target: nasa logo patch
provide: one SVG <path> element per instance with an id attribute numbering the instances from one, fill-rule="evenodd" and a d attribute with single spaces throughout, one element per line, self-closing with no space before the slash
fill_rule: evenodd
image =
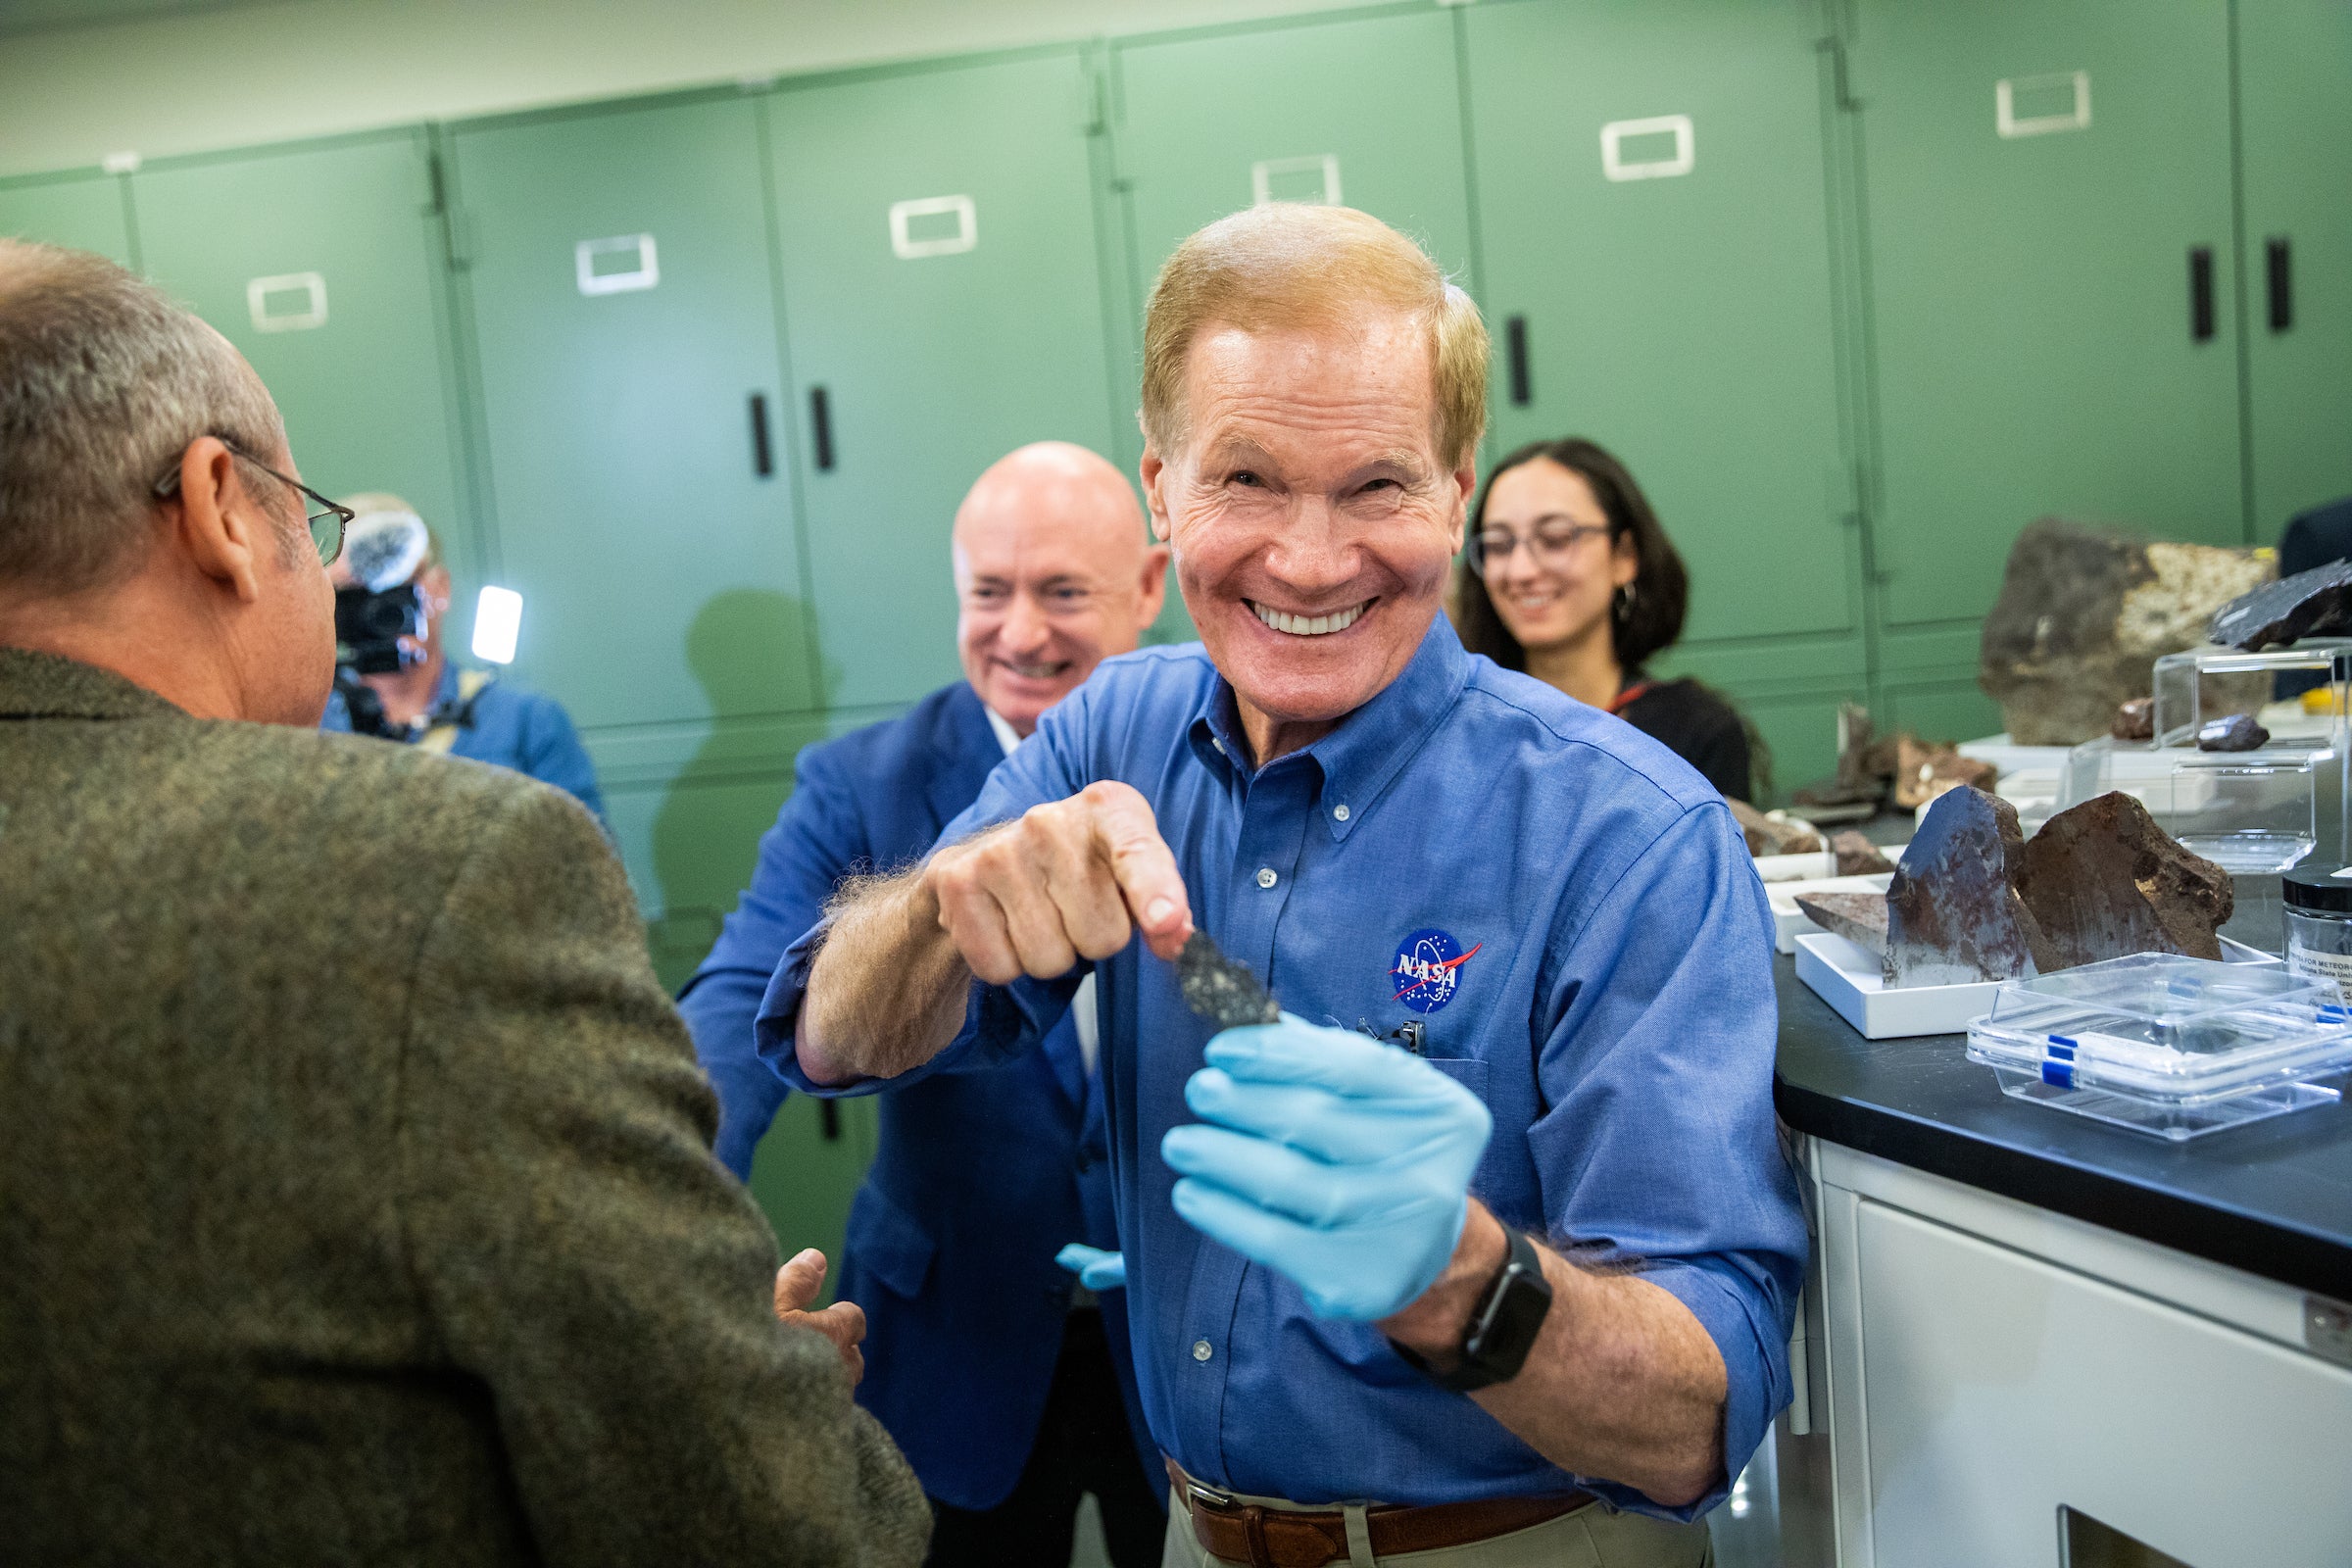
<path id="1" fill-rule="evenodd" d="M 1459 986 L 1463 966 L 1483 946 L 1483 942 L 1464 953 L 1450 933 L 1435 928 L 1426 928 L 1409 933 L 1398 946 L 1390 975 L 1395 991 L 1394 999 L 1426 1015 L 1448 1005 Z"/>

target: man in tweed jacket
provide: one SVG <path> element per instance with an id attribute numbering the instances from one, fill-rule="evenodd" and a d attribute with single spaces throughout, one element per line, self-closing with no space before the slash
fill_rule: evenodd
<path id="1" fill-rule="evenodd" d="M 273 405 L 233 349 L 141 283 L 97 258 L 0 241 L 0 1562 L 915 1564 L 929 1528 L 922 1494 L 886 1435 L 852 1402 L 857 1309 L 807 1314 L 823 1263 L 808 1253 L 779 1275 L 767 1228 L 708 1153 L 717 1107 L 646 957 L 628 889 L 590 815 L 563 794 L 509 772 L 314 729 L 332 675 L 331 594 Z"/>

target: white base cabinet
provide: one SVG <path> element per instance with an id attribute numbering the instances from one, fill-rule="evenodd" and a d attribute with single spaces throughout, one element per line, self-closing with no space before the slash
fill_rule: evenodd
<path id="1" fill-rule="evenodd" d="M 1842 1568 L 1993 1565 L 2005 1568 L 2179 1561 L 2199 1568 L 2338 1568 L 2352 1561 L 2352 1368 L 2328 1358 L 2331 1304 L 2270 1281 L 1816 1140 L 1805 1155 L 1817 1247 L 1805 1316 L 1798 1403 L 1784 1423 L 1784 1510 L 1791 1568 L 1817 1554 Z M 2071 1551 L 2065 1509 L 2130 1539 L 2088 1550 L 2082 1538 L 2103 1533 L 2078 1520 Z"/>

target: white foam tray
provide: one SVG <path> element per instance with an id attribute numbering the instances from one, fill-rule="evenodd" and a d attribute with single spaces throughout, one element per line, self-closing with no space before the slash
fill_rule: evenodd
<path id="1" fill-rule="evenodd" d="M 1768 884 L 1766 891 L 1775 921 L 1777 952 L 1791 956 L 1795 951 L 1794 940 L 1799 934 L 1823 930 L 1796 906 L 1796 895 L 1829 892 L 1886 892 L 1891 881 L 1892 872 L 1854 876 L 1831 877 Z"/>
<path id="2" fill-rule="evenodd" d="M 1989 1012 L 1999 982 L 1895 988 L 1885 986 L 1878 957 L 1842 937 L 1823 930 L 1795 937 L 1795 969 L 1800 978 L 1864 1037 L 1875 1040 L 1963 1033 L 1971 1021 Z M 2221 944 L 2226 961 L 2264 965 L 2279 964 L 2279 957 L 2224 938 Z"/>

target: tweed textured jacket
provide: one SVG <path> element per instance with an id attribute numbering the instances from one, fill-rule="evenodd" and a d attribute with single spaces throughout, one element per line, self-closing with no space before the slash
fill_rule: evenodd
<path id="1" fill-rule="evenodd" d="M 591 817 L 565 795 L 509 772 L 365 739 L 197 718 L 111 674 L 67 661 L 0 648 L 0 1562 L 915 1564 L 930 1525 L 919 1488 L 878 1425 L 857 1407 L 831 1345 L 771 1316 L 775 1246 L 755 1207 L 710 1157 L 716 1104 L 646 958 L 629 890 Z"/>

